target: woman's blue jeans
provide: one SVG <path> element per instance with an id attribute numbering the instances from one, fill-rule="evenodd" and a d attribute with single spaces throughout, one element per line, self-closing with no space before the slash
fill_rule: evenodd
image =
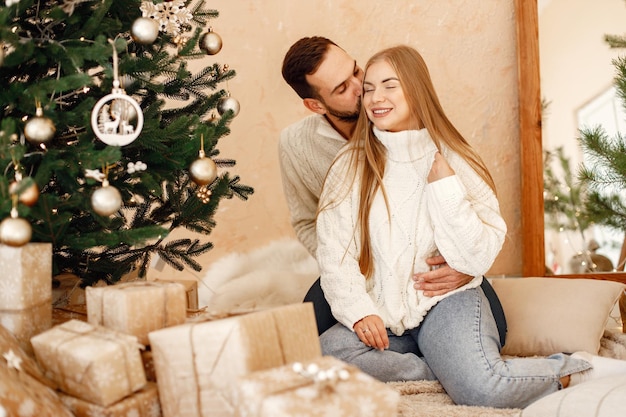
<path id="1" fill-rule="evenodd" d="M 340 324 L 336 324 L 320 336 L 323 354 L 334 356 L 383 381 L 438 380 L 452 399 L 457 404 L 505 408 L 522 408 L 534 401 L 561 388 L 560 377 L 591 368 L 590 364 L 561 353 L 556 353 L 546 358 L 523 358 L 503 359 L 500 354 L 501 347 L 497 327 L 487 299 L 480 287 L 459 292 L 445 298 L 431 309 L 420 326 L 399 336 L 389 333 L 389 350 L 379 351 L 365 346 L 353 331 Z"/>

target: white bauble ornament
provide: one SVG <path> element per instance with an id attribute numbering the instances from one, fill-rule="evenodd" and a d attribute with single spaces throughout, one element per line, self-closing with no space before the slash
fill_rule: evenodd
<path id="1" fill-rule="evenodd" d="M 96 213 L 102 216 L 109 216 L 117 212 L 121 208 L 122 202 L 122 198 L 120 192 L 114 187 L 110 185 L 105 180 L 102 187 L 94 191 L 91 197 L 91 203 L 92 207 Z"/>
<path id="2" fill-rule="evenodd" d="M 43 111 L 41 107 L 37 107 L 36 111 L 36 115 L 28 119 L 24 126 L 24 136 L 28 142 L 36 146 L 47 143 L 55 136 L 56 128 L 52 120 L 43 115 Z"/>
<path id="3" fill-rule="evenodd" d="M 217 176 L 217 167 L 215 163 L 212 159 L 207 157 L 201 156 L 192 163 L 189 168 L 190 177 L 195 183 L 201 186 L 209 184 L 213 182 Z"/>
<path id="4" fill-rule="evenodd" d="M 138 43 L 146 45 L 151 44 L 157 39 L 159 32 L 159 25 L 154 19 L 146 17 L 138 17 L 133 23 L 131 27 L 131 35 L 134 41 Z"/>
<path id="5" fill-rule="evenodd" d="M 217 105 L 217 110 L 220 115 L 223 115 L 226 111 L 231 110 L 233 111 L 233 116 L 237 116 L 240 110 L 240 105 L 238 101 L 234 98 L 230 96 L 228 96 L 220 99 Z"/>
<path id="6" fill-rule="evenodd" d="M 9 246 L 19 247 L 24 245 L 30 241 L 32 234 L 32 229 L 30 223 L 24 219 L 13 215 L 5 219 L 0 224 L 0 242 Z"/>
<path id="7" fill-rule="evenodd" d="M 91 125 L 95 135 L 103 142 L 112 146 L 124 146 L 129 144 L 135 140 L 141 132 L 143 125 L 144 118 L 141 108 L 136 100 L 124 93 L 122 89 L 116 87 L 112 93 L 101 98 L 95 105 L 91 115 Z"/>
<path id="8" fill-rule="evenodd" d="M 205 52 L 210 55 L 214 55 L 219 53 L 222 48 L 222 40 L 220 36 L 216 33 L 209 29 L 209 31 L 203 35 L 200 39 L 199 47 Z"/>

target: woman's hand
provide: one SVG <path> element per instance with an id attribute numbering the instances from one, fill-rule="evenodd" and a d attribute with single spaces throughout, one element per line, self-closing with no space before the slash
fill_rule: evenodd
<path id="1" fill-rule="evenodd" d="M 433 182 L 455 174 L 454 170 L 450 166 L 444 157 L 439 153 L 441 152 L 436 152 L 432 166 L 427 178 L 428 184 Z"/>
<path id="2" fill-rule="evenodd" d="M 353 328 L 358 337 L 366 346 L 374 348 L 381 351 L 389 347 L 389 341 L 386 329 L 383 321 L 378 315 L 369 315 L 354 324 Z"/>

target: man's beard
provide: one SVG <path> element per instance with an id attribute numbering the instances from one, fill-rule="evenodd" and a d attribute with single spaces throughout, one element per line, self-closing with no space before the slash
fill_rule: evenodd
<path id="1" fill-rule="evenodd" d="M 340 111 L 336 110 L 329 106 L 324 103 L 329 114 L 337 118 L 342 121 L 347 122 L 357 122 L 359 115 L 359 110 L 361 106 L 361 101 L 360 98 L 357 104 L 356 110 L 352 112 Z"/>

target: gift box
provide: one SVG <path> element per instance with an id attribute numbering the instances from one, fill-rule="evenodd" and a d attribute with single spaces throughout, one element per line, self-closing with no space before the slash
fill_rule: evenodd
<path id="1" fill-rule="evenodd" d="M 239 377 L 254 371 L 271 368 L 295 361 L 306 361 L 322 356 L 312 304 L 302 303 L 220 319 L 191 322 L 181 325 L 156 331 L 149 334 L 163 414 L 166 417 L 184 417 L 230 416 L 235 411 L 230 396 L 230 386 Z"/>
<path id="2" fill-rule="evenodd" d="M 146 385 L 146 379 L 140 354 L 140 345 L 135 337 L 77 320 L 70 320 L 32 338 L 31 341 L 37 361 L 44 371 L 46 376 L 55 382 L 63 392 L 82 399 L 105 407 L 140 389 Z"/>
<path id="3" fill-rule="evenodd" d="M 19 310 L 11 310 L 5 311 L 0 314 L 0 324 L 14 335 L 19 342 L 21 348 L 30 355 L 33 355 L 30 339 L 34 336 L 49 329 L 52 325 L 52 308 L 49 300 L 39 305 Z"/>
<path id="4" fill-rule="evenodd" d="M 43 372 L 33 358 L 28 355 L 22 350 L 16 336 L 0 325 L 0 405 L 4 410 L 7 416 L 67 417 L 72 417 L 71 413 L 60 400 L 54 390 L 55 384 L 45 378 Z"/>
<path id="5" fill-rule="evenodd" d="M 173 280 L 157 279 L 152 282 L 175 282 L 179 283 L 183 285 L 185 289 L 187 302 L 187 310 L 196 310 L 199 308 L 198 287 L 198 282 L 195 280 Z"/>
<path id="6" fill-rule="evenodd" d="M 161 413 L 158 394 L 157 384 L 149 382 L 145 387 L 131 395 L 107 407 L 100 406 L 66 394 L 59 394 L 60 399 L 71 412 L 77 417 L 160 417 Z"/>
<path id="7" fill-rule="evenodd" d="M 307 364 L 292 364 L 268 370 L 258 371 L 242 377 L 233 386 L 233 400 L 236 405 L 235 417 L 268 417 L 317 416 L 321 415 L 351 417 L 388 417 L 397 415 L 400 396 L 399 392 L 352 366 L 330 356 L 325 356 Z"/>
<path id="8" fill-rule="evenodd" d="M 173 282 L 155 282 L 138 281 L 102 287 L 87 287 L 86 291 L 88 322 L 94 324 L 105 326 L 114 330 L 136 336 L 141 344 L 149 344 L 148 333 L 155 330 L 184 323 L 186 319 L 186 297 L 184 285 Z"/>
<path id="9" fill-rule="evenodd" d="M 21 347 L 28 353 L 32 353 L 29 340 L 33 336 L 51 327 L 52 272 L 52 246 L 48 243 L 30 243 L 20 247 L 13 247 L 5 245 L 0 245 L 0 269 L 2 273 L 2 279 L 0 283 L 0 323 L 17 337 Z"/>

